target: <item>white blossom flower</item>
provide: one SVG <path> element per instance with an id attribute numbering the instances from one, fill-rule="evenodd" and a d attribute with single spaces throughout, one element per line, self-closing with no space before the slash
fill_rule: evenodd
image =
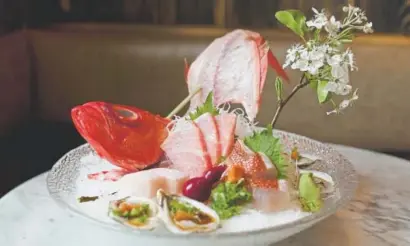
<path id="1" fill-rule="evenodd" d="M 344 6 L 343 8 L 343 12 L 349 13 L 353 13 L 354 14 L 360 11 L 360 8 L 356 7 L 353 6 L 349 4 L 348 6 Z"/>
<path id="2" fill-rule="evenodd" d="M 284 66 L 283 64 L 283 68 L 285 68 L 294 63 L 298 57 L 299 57 L 301 52 L 306 49 L 300 44 L 297 44 L 291 47 L 291 48 L 287 50 L 286 60 Z"/>
<path id="3" fill-rule="evenodd" d="M 339 31 L 342 26 L 341 22 L 336 20 L 334 16 L 332 16 L 326 24 L 325 26 L 325 30 L 328 32 L 331 37 L 335 37 Z"/>
<path id="4" fill-rule="evenodd" d="M 318 29 L 322 29 L 328 22 L 328 19 L 323 9 L 320 13 L 317 9 L 313 8 L 312 9 L 312 10 L 315 14 L 313 19 L 306 22 L 306 25 L 309 27 L 314 27 Z"/>
<path id="5" fill-rule="evenodd" d="M 373 29 L 372 26 L 373 26 L 372 22 L 368 22 L 370 23 L 366 23 L 363 27 L 363 32 L 367 34 L 368 33 L 373 33 Z"/>
<path id="6" fill-rule="evenodd" d="M 343 100 L 336 109 L 335 109 L 326 113 L 328 114 L 326 115 L 335 114 L 333 113 L 338 114 L 343 112 L 343 110 L 344 110 L 353 104 L 354 101 L 358 100 L 357 89 L 356 89 L 353 94 L 351 98 Z"/>
<path id="7" fill-rule="evenodd" d="M 343 59 L 345 63 L 349 66 L 351 71 L 357 70 L 357 67 L 355 63 L 353 51 L 352 53 L 351 49 L 347 49 L 343 54 Z"/>
<path id="8" fill-rule="evenodd" d="M 316 75 L 318 71 L 324 64 L 324 58 L 325 58 L 323 53 L 316 49 L 314 49 L 311 51 L 303 50 L 300 54 L 300 56 L 298 60 L 294 63 L 291 66 L 292 69 L 298 69 L 305 72 L 306 71 L 313 75 Z"/>

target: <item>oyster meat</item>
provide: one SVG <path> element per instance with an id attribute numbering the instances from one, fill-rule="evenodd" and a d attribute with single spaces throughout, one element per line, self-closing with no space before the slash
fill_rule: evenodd
<path id="1" fill-rule="evenodd" d="M 153 201 L 149 199 L 138 197 L 128 197 L 118 200 L 111 201 L 109 204 L 109 211 L 108 215 L 115 220 L 125 225 L 136 229 L 145 230 L 150 230 L 155 228 L 158 224 L 158 220 L 159 208 L 157 204 Z"/>
<path id="2" fill-rule="evenodd" d="M 332 177 L 328 174 L 323 172 L 311 170 L 299 170 L 300 174 L 305 173 L 312 173 L 314 181 L 321 189 L 321 193 L 324 194 L 329 194 L 333 192 L 335 187 L 335 184 Z"/>
<path id="3" fill-rule="evenodd" d="M 183 196 L 173 195 L 168 195 L 162 190 L 158 190 L 157 195 L 158 203 L 162 209 L 161 212 L 161 217 L 167 229 L 174 233 L 184 234 L 210 232 L 219 228 L 220 223 L 220 219 L 217 213 L 212 209 L 204 204 Z"/>

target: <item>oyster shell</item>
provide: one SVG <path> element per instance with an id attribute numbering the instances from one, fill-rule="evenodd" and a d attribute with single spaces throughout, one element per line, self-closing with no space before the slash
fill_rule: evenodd
<path id="1" fill-rule="evenodd" d="M 332 177 L 328 174 L 323 172 L 311 170 L 299 170 L 300 173 L 312 173 L 315 183 L 319 185 L 321 188 L 322 195 L 323 194 L 328 194 L 333 192 L 335 187 L 335 184 Z"/>
<path id="2" fill-rule="evenodd" d="M 294 160 L 296 164 L 299 168 L 304 168 L 309 166 L 312 165 L 319 160 L 320 160 L 320 158 L 314 155 L 313 155 L 306 153 L 300 153 L 299 156 L 300 158 L 298 160 Z"/>
<path id="3" fill-rule="evenodd" d="M 157 195 L 158 203 L 162 209 L 161 212 L 161 217 L 167 229 L 174 233 L 184 234 L 206 232 L 210 232 L 216 230 L 220 224 L 220 218 L 216 212 L 204 204 L 183 196 L 173 195 L 168 195 L 162 190 L 158 190 Z"/>
<path id="4" fill-rule="evenodd" d="M 145 230 L 151 230 L 155 228 L 158 224 L 159 207 L 155 202 L 150 199 L 138 197 L 134 197 L 130 196 L 119 200 L 114 200 L 109 203 L 109 210 L 108 215 L 113 219 L 125 225 L 136 229 Z"/>

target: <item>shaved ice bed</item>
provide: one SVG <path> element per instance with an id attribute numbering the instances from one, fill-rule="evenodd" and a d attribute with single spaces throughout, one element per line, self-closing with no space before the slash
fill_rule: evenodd
<path id="1" fill-rule="evenodd" d="M 107 170 L 112 170 L 114 166 L 105 160 L 92 153 L 91 153 L 79 160 L 82 162 L 80 174 L 76 182 L 77 191 L 74 197 L 76 198 L 84 196 L 99 196 L 100 198 L 92 202 L 78 203 L 76 200 L 74 203 L 80 211 L 101 222 L 116 225 L 117 223 L 110 218 L 107 213 L 110 200 L 115 200 L 123 198 L 116 195 L 109 195 L 118 190 L 114 182 L 101 181 L 88 179 L 87 175 L 91 173 L 95 173 Z M 222 222 L 221 224 L 221 228 L 213 233 L 227 233 L 257 230 L 289 223 L 299 220 L 311 214 L 297 210 L 289 210 L 281 212 L 269 213 L 261 213 L 257 211 L 249 209 L 240 214 Z M 164 228 L 160 226 L 156 229 L 162 231 Z"/>

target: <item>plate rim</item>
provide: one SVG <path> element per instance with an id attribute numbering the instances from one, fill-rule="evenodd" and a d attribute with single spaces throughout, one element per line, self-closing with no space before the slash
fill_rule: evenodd
<path id="1" fill-rule="evenodd" d="M 50 181 L 52 178 L 53 171 L 63 164 L 62 161 L 65 157 L 84 147 L 90 145 L 87 143 L 82 144 L 67 152 L 58 159 L 47 174 L 46 181 L 47 191 L 54 202 L 61 208 L 87 221 L 100 226 L 102 228 L 118 232 L 124 233 L 128 235 L 132 234 L 145 237 L 160 237 L 163 239 L 213 239 L 217 238 L 226 239 L 241 236 L 253 236 L 275 232 L 279 232 L 285 230 L 294 228 L 304 226 L 304 230 L 326 218 L 334 214 L 340 209 L 346 206 L 353 199 L 358 186 L 358 175 L 352 163 L 343 155 L 328 143 L 322 142 L 306 136 L 282 130 L 273 129 L 273 134 L 280 133 L 290 135 L 302 139 L 307 140 L 326 147 L 338 156 L 348 169 L 351 177 L 350 184 L 351 189 L 347 191 L 347 195 L 341 198 L 330 208 L 322 212 L 314 213 L 288 223 L 266 227 L 261 229 L 244 231 L 216 233 L 199 233 L 185 234 L 161 233 L 149 231 L 137 230 L 125 227 L 115 226 L 110 225 L 78 211 L 57 197 L 50 187 Z M 265 128 L 259 127 L 257 129 L 263 129 Z"/>

